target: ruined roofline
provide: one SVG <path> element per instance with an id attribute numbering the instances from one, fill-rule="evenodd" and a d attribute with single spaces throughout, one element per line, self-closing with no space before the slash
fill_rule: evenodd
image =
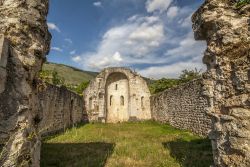
<path id="1" fill-rule="evenodd" d="M 143 77 L 135 71 L 134 72 L 131 68 L 127 67 L 107 67 L 103 69 L 99 74 L 103 73 L 103 72 L 108 70 L 115 71 L 124 70 L 129 72 L 137 76 Z"/>
<path id="2" fill-rule="evenodd" d="M 128 70 L 132 72 L 132 70 L 130 68 L 126 67 L 107 67 L 105 68 L 101 71 L 110 70 L 115 70 L 119 69 L 124 70 Z"/>

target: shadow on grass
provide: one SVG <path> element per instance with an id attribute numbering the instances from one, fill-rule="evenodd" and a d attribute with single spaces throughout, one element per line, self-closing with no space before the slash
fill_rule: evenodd
<path id="1" fill-rule="evenodd" d="M 82 127 L 88 124 L 87 120 L 86 122 L 80 123 L 78 123 L 74 125 L 72 125 L 66 128 L 56 129 L 58 130 L 51 131 L 48 129 L 43 132 L 42 131 L 41 137 L 42 135 L 42 139 L 46 139 L 55 138 L 53 137 L 58 136 L 66 132 L 67 131 L 72 129 L 75 128 L 77 129 Z"/>
<path id="2" fill-rule="evenodd" d="M 99 142 L 95 143 L 43 143 L 42 147 L 41 156 L 41 167 L 94 167 L 104 167 L 108 158 L 113 152 L 115 144 L 111 143 L 106 143 Z"/>
<path id="3" fill-rule="evenodd" d="M 182 167 L 208 167 L 213 163 L 212 148 L 211 143 L 209 139 L 199 139 L 195 140 L 187 141 L 181 139 L 177 139 L 179 140 L 163 143 L 163 146 L 170 151 L 170 155 L 174 158 L 180 163 Z"/>

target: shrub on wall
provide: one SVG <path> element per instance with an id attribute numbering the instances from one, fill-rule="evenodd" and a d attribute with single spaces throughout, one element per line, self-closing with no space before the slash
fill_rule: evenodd
<path id="1" fill-rule="evenodd" d="M 250 0 L 240 0 L 236 3 L 236 7 L 239 8 L 244 6 L 248 4 L 250 4 Z"/>

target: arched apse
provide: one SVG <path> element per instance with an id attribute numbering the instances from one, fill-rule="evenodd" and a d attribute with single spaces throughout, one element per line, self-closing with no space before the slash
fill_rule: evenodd
<path id="1" fill-rule="evenodd" d="M 115 123 L 121 121 L 127 121 L 129 118 L 129 82 L 127 77 L 124 73 L 114 72 L 116 73 L 111 73 L 108 77 L 106 83 L 106 88 L 105 86 L 106 92 L 106 122 Z"/>

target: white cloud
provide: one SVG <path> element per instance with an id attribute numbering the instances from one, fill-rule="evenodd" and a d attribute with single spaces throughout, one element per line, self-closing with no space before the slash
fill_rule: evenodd
<path id="1" fill-rule="evenodd" d="M 204 70 L 205 68 L 205 66 L 200 62 L 186 61 L 188 62 L 178 62 L 170 65 L 158 66 L 154 66 L 141 70 L 137 71 L 142 75 L 150 78 L 159 79 L 163 77 L 176 78 L 178 78 L 181 73 L 184 69 L 191 70 L 195 69 L 196 68 L 200 70 L 200 69 Z"/>
<path id="2" fill-rule="evenodd" d="M 61 48 L 57 47 L 51 47 L 51 51 L 52 50 L 60 52 L 64 52 L 63 51 Z"/>
<path id="3" fill-rule="evenodd" d="M 93 5 L 97 7 L 101 7 L 102 6 L 102 2 L 98 1 L 96 2 L 94 2 Z"/>
<path id="4" fill-rule="evenodd" d="M 177 6 L 173 6 L 169 8 L 167 12 L 167 17 L 172 19 L 173 18 L 177 16 L 179 9 Z"/>
<path id="5" fill-rule="evenodd" d="M 164 26 L 160 19 L 154 16 L 148 17 L 137 16 L 133 16 L 127 20 L 127 22 L 121 25 L 110 28 L 103 36 L 101 41 L 95 52 L 91 53 L 86 53 L 82 54 L 82 64 L 85 69 L 95 70 L 99 70 L 109 66 L 126 66 L 131 64 L 136 63 L 144 62 L 151 63 L 152 59 L 149 57 L 154 51 L 158 49 L 165 39 Z"/>
<path id="6" fill-rule="evenodd" d="M 72 44 L 74 42 L 69 38 L 65 38 L 64 40 L 69 43 Z"/>
<path id="7" fill-rule="evenodd" d="M 193 32 L 190 32 L 186 35 L 185 35 L 181 41 L 177 40 L 175 42 L 179 44 L 175 47 L 171 49 L 168 49 L 165 54 L 169 61 L 183 60 L 185 58 L 193 58 L 198 56 L 199 57 L 202 55 L 206 47 L 206 43 L 204 40 L 203 42 L 197 41 L 194 40 Z M 174 40 L 171 41 L 174 42 Z"/>
<path id="8" fill-rule="evenodd" d="M 135 15 L 130 17 L 122 24 L 111 27 L 103 34 L 99 43 L 94 51 L 81 54 L 73 57 L 72 60 L 81 65 L 83 69 L 98 71 L 106 67 L 115 66 L 127 66 L 135 68 L 137 67 L 138 72 L 147 77 L 161 78 L 162 77 L 178 77 L 182 70 L 187 69 L 192 69 L 196 68 L 200 69 L 204 67 L 202 63 L 202 56 L 206 46 L 204 42 L 198 42 L 194 40 L 191 24 L 191 16 L 194 9 L 187 6 L 181 7 L 170 5 L 174 0 L 146 0 L 146 8 L 149 13 L 147 15 Z M 143 68 L 139 65 L 147 66 L 147 68 Z M 74 55 L 75 51 L 71 54 Z"/>
<path id="9" fill-rule="evenodd" d="M 75 56 L 71 58 L 73 59 L 72 60 L 77 63 L 80 63 L 82 60 L 81 56 Z"/>
<path id="10" fill-rule="evenodd" d="M 158 11 L 162 12 L 167 11 L 168 8 L 172 2 L 172 0 L 147 0 L 146 4 L 146 8 L 149 13 L 156 11 Z"/>
<path id="11" fill-rule="evenodd" d="M 49 30 L 54 30 L 60 33 L 61 31 L 57 25 L 56 27 L 56 24 L 49 22 L 47 23 Z"/>
<path id="12" fill-rule="evenodd" d="M 186 69 L 191 70 L 196 68 L 199 69 L 205 70 L 205 64 L 204 66 L 201 60 L 202 60 L 202 56 L 206 46 L 205 42 L 199 42 L 195 41 L 193 37 L 193 34 L 190 30 L 190 32 L 181 38 L 177 38 L 169 39 L 167 40 L 170 40 L 172 44 L 177 44 L 176 47 L 175 47 L 171 49 L 167 49 L 165 56 L 165 63 L 169 63 L 168 65 L 154 66 L 139 70 L 139 73 L 147 77 L 158 79 L 163 77 L 176 78 L 179 76 L 182 71 Z"/>
<path id="13" fill-rule="evenodd" d="M 72 50 L 70 53 L 70 55 L 72 55 L 76 54 L 76 50 Z"/>
<path id="14" fill-rule="evenodd" d="M 191 14 L 185 18 L 181 19 L 179 22 L 179 23 L 181 26 L 182 27 L 186 28 L 184 27 L 190 27 L 192 24 L 191 18 L 193 13 Z"/>
<path id="15" fill-rule="evenodd" d="M 117 52 L 113 55 L 113 59 L 116 61 L 121 62 L 123 60 L 122 57 L 119 52 Z"/>

